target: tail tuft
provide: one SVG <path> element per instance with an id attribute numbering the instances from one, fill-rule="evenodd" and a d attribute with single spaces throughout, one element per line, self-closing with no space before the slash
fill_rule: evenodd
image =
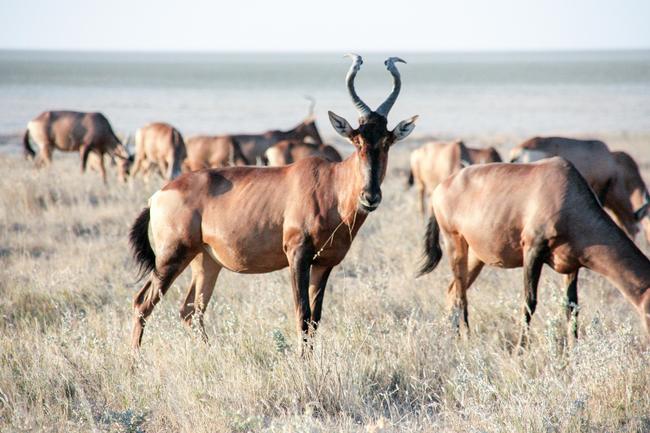
<path id="1" fill-rule="evenodd" d="M 129 234 L 130 243 L 134 259 L 139 266 L 138 275 L 138 282 L 148 273 L 155 270 L 155 254 L 149 242 L 148 233 L 150 218 L 150 208 L 145 208 L 136 219 L 131 228 Z"/>
<path id="2" fill-rule="evenodd" d="M 410 169 L 409 172 L 409 174 L 407 182 L 407 188 L 409 188 L 414 185 L 414 177 L 412 169 Z"/>
<path id="3" fill-rule="evenodd" d="M 24 151 L 24 155 L 26 159 L 31 159 L 35 157 L 35 152 L 31 147 L 29 137 L 29 129 L 26 129 L 23 139 Z"/>
<path id="4" fill-rule="evenodd" d="M 442 257 L 442 252 L 439 241 L 440 229 L 434 214 L 432 214 L 429 220 L 424 240 L 425 240 L 425 262 L 420 269 L 417 277 L 421 276 L 434 270 L 439 263 Z"/>

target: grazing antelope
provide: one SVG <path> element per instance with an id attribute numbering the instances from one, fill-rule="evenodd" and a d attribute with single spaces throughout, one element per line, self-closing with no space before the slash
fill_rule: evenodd
<path id="1" fill-rule="evenodd" d="M 287 165 L 304 158 L 312 156 L 318 156 L 333 162 L 338 162 L 342 161 L 341 155 L 333 146 L 325 144 L 318 145 L 309 143 L 300 142 L 293 140 L 283 140 L 272 146 L 266 150 L 262 159 L 264 165 L 275 166 Z"/>
<path id="2" fill-rule="evenodd" d="M 615 218 L 621 227 L 631 227 L 630 231 L 634 231 L 636 221 L 643 225 L 646 241 L 650 243 L 650 194 L 641 176 L 638 165 L 630 155 L 622 151 L 613 151 L 612 155 L 616 161 L 618 166 L 618 171 L 617 182 L 621 182 L 625 185 L 622 189 L 629 193 L 629 202 L 633 211 L 633 218 L 629 218 L 630 212 L 630 208 L 625 206 L 627 200 L 612 197 L 609 201 L 608 205 L 615 209 L 618 203 L 623 209 L 613 210 Z M 627 219 L 621 221 L 622 217 Z"/>
<path id="3" fill-rule="evenodd" d="M 650 332 L 650 261 L 612 220 L 601 207 L 589 186 L 572 164 L 564 159 L 556 157 L 530 164 L 491 164 L 466 168 L 442 182 L 433 193 L 433 214 L 429 220 L 425 240 L 426 261 L 419 274 L 429 273 L 436 267 L 443 255 L 438 240 L 441 231 L 454 278 L 448 289 L 448 297 L 452 310 L 452 322 L 457 329 L 461 318 L 468 327 L 467 292 L 485 264 L 503 268 L 524 267 L 524 290 L 526 302 L 524 310 L 525 325 L 519 342 L 522 346 L 526 344 L 528 327 L 537 304 L 537 288 L 543 264 L 547 264 L 559 273 L 567 275 L 567 319 L 577 314 L 578 296 L 575 276 L 581 267 L 590 269 L 606 277 L 639 311 L 646 331 Z M 571 330 L 577 338 L 577 325 Z"/>
<path id="4" fill-rule="evenodd" d="M 535 137 L 524 142 L 514 148 L 510 155 L 511 162 L 531 162 L 553 156 L 560 156 L 570 161 L 587 181 L 598 197 L 602 205 L 614 214 L 615 219 L 630 237 L 634 239 L 639 231 L 638 225 L 644 217 L 648 215 L 648 206 L 650 202 L 650 195 L 640 175 L 638 167 L 628 154 L 611 152 L 606 144 L 597 140 L 581 140 L 558 137 Z M 645 223 L 645 237 L 650 243 L 650 223 Z"/>
<path id="5" fill-rule="evenodd" d="M 99 158 L 99 169 L 104 183 L 106 183 L 106 174 L 103 157 L 106 153 L 121 160 L 118 164 L 118 177 L 125 182 L 128 174 L 129 156 L 127 149 L 116 136 L 107 118 L 101 113 L 89 113 L 69 111 L 45 111 L 29 122 L 23 138 L 25 156 L 29 158 L 36 157 L 37 166 L 50 164 L 52 159 L 52 151 L 56 149 L 66 152 L 80 151 L 81 160 L 81 172 L 85 172 L 89 155 L 93 151 Z M 38 157 L 30 144 L 30 138 L 38 145 L 39 151 Z"/>
<path id="6" fill-rule="evenodd" d="M 271 146 L 283 140 L 296 140 L 302 143 L 306 139 L 312 140 L 316 145 L 322 145 L 322 140 L 316 126 L 313 110 L 315 102 L 312 98 L 308 98 L 311 102 L 307 118 L 295 127 L 287 131 L 273 130 L 260 134 L 235 134 L 215 136 L 198 136 L 189 138 L 186 143 L 187 158 L 182 171 L 194 171 L 206 168 L 221 168 L 236 165 L 243 165 L 256 164 L 258 159 L 264 163 L 264 152 Z"/>
<path id="7" fill-rule="evenodd" d="M 186 156 L 185 144 L 181 133 L 174 127 L 166 123 L 151 123 L 137 130 L 135 137 L 135 160 L 131 175 L 135 177 L 138 172 L 143 169 L 147 179 L 150 169 L 158 168 L 160 175 L 166 180 L 171 180 L 181 174 L 181 166 Z"/>
<path id="8" fill-rule="evenodd" d="M 228 142 L 233 142 L 238 144 L 244 159 L 251 164 L 256 164 L 258 160 L 263 161 L 263 157 L 264 153 L 268 148 L 282 140 L 295 140 L 301 142 L 310 140 L 319 145 L 323 144 L 322 140 L 317 127 L 313 110 L 315 102 L 313 98 L 308 98 L 311 102 L 308 115 L 305 119 L 293 128 L 287 131 L 277 130 L 272 130 L 259 134 L 231 134 L 218 137 Z M 220 148 L 222 152 L 224 148 Z"/>
<path id="9" fill-rule="evenodd" d="M 134 323 L 131 346 L 139 348 L 146 319 L 177 276 L 190 264 L 192 271 L 192 281 L 181 308 L 181 318 L 189 325 L 196 314 L 203 337 L 202 315 L 211 297 L 218 274 L 224 268 L 234 272 L 251 274 L 272 272 L 286 267 L 290 268 L 297 327 L 303 341 L 316 330 L 320 318 L 325 287 L 331 269 L 343 260 L 356 234 L 368 215 L 379 206 L 382 196 L 380 187 L 385 175 L 389 148 L 394 143 L 407 137 L 414 128 L 417 116 L 401 122 L 391 131 L 387 129 L 387 117 L 401 89 L 401 78 L 395 63 L 403 60 L 391 56 L 385 63 L 394 80 L 393 91 L 374 112 L 361 100 L 354 89 L 354 79 L 362 63 L 361 56 L 351 55 L 353 62 L 346 78 L 348 90 L 359 115 L 359 126 L 356 130 L 343 118 L 329 111 L 329 118 L 335 130 L 354 144 L 356 150 L 344 161 L 336 163 L 319 158 L 305 158 L 291 165 L 279 167 L 233 167 L 187 173 L 169 183 L 150 198 L 149 205 L 137 218 L 129 233 L 135 259 L 145 272 L 150 271 L 148 280 L 134 298 Z"/>
<path id="10" fill-rule="evenodd" d="M 249 165 L 249 162 L 243 154 L 238 143 L 229 136 L 193 136 L 188 139 L 186 143 L 186 148 L 187 156 L 183 164 L 183 172 L 195 171 L 207 168 L 222 168 L 232 166 Z"/>
<path id="11" fill-rule="evenodd" d="M 410 157 L 410 170 L 408 182 L 409 186 L 415 184 L 418 194 L 418 207 L 422 216 L 426 218 L 426 196 L 430 196 L 439 183 L 465 166 L 473 164 L 478 164 L 502 161 L 498 152 L 492 147 L 480 149 L 467 147 L 461 140 L 445 142 L 432 142 L 426 143 L 413 151 Z"/>

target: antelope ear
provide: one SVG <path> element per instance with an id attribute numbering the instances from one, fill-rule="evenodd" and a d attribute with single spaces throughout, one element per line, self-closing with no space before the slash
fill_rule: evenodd
<path id="1" fill-rule="evenodd" d="M 342 117 L 337 115 L 331 111 L 328 111 L 329 118 L 332 125 L 335 130 L 342 136 L 349 139 L 352 135 L 353 129 L 350 125 L 347 120 Z"/>
<path id="2" fill-rule="evenodd" d="M 401 121 L 394 129 L 392 132 L 393 138 L 393 142 L 399 141 L 405 138 L 412 132 L 415 127 L 415 122 L 419 116 L 417 115 L 409 119 Z"/>

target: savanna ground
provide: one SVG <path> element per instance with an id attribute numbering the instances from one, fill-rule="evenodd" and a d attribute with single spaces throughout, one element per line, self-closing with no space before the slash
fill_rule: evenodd
<path id="1" fill-rule="evenodd" d="M 413 279 L 420 260 L 424 227 L 415 212 L 414 191 L 404 192 L 405 178 L 395 169 L 407 167 L 408 145 L 397 145 L 391 152 L 391 170 L 384 185 L 384 202 L 367 220 L 346 259 L 331 275 L 323 315 L 312 358 L 301 359 L 295 329 L 288 271 L 248 276 L 222 272 L 205 318 L 211 344 L 203 345 L 196 331 L 186 330 L 179 321 L 178 307 L 190 277 L 187 272 L 179 278 L 156 309 L 145 332 L 141 356 L 133 357 L 128 344 L 131 327 L 131 299 L 139 286 L 127 243 L 127 229 L 158 185 L 118 185 L 113 177 L 107 189 L 96 174 L 79 175 L 77 155 L 55 155 L 53 168 L 38 171 L 16 155 L 0 155 L 0 431 L 269 432 L 398 432 L 423 431 L 476 432 L 650 432 L 650 350 L 634 310 L 611 285 L 595 274 L 582 272 L 579 344 L 571 349 L 565 346 L 564 292 L 560 278 L 546 267 L 540 285 L 540 303 L 532 324 L 531 349 L 518 356 L 511 349 L 518 336 L 523 300 L 521 270 L 485 269 L 469 293 L 471 337 L 459 340 L 451 331 L 445 308 L 445 291 L 451 275 L 446 261 L 427 277 Z M 601 136 L 615 149 L 628 149 L 642 164 L 645 178 L 650 180 L 650 134 Z M 482 144 L 502 144 L 505 137 L 493 137 Z"/>

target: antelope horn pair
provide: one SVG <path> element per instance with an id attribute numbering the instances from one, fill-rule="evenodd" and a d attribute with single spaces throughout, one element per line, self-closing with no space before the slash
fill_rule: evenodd
<path id="1" fill-rule="evenodd" d="M 354 80 L 358 71 L 363 63 L 362 57 L 356 54 L 345 54 L 352 59 L 352 64 L 346 77 L 346 83 L 353 102 L 361 118 L 367 118 L 373 111 L 363 102 L 356 92 L 354 85 Z M 389 57 L 384 63 L 394 80 L 392 92 L 382 104 L 377 108 L 376 113 L 386 118 L 396 100 L 401 88 L 401 79 L 400 74 L 395 64 L 396 62 L 407 63 L 399 57 Z"/>

